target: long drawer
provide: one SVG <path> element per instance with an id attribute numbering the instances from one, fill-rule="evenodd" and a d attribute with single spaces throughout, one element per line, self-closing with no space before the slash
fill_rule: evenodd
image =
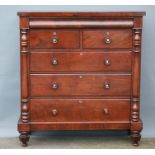
<path id="1" fill-rule="evenodd" d="M 92 121 L 90 122 L 97 121 L 111 121 L 109 122 L 118 121 L 116 122 L 122 121 L 129 122 L 130 118 L 130 100 L 127 99 L 121 100 L 114 99 L 116 100 L 108 99 L 90 99 L 92 100 L 86 99 L 33 99 L 30 101 L 31 111 L 31 115 L 30 113 L 31 122 L 81 122 Z"/>
<path id="2" fill-rule="evenodd" d="M 31 74 L 30 79 L 30 93 L 32 97 L 36 97 L 39 96 L 43 97 L 54 96 L 130 96 L 131 92 L 131 85 L 131 75 L 129 74 L 120 75 L 118 74 Z"/>
<path id="3" fill-rule="evenodd" d="M 64 72 L 75 71 L 79 72 L 86 71 L 95 71 L 95 72 L 99 71 L 103 71 L 110 72 L 110 71 L 115 72 L 119 71 L 122 72 L 130 72 L 131 70 L 131 52 L 123 51 L 125 52 L 121 52 L 117 51 L 119 52 L 34 52 L 30 53 L 30 69 L 31 71 L 48 72 L 48 71 L 55 72 Z"/>

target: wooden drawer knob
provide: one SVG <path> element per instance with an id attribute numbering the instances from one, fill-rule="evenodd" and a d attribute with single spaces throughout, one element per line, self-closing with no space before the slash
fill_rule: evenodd
<path id="1" fill-rule="evenodd" d="M 109 66 L 111 65 L 111 61 L 109 59 L 105 59 L 104 61 L 104 65 Z"/>
<path id="2" fill-rule="evenodd" d="M 58 64 L 58 60 L 56 58 L 52 58 L 52 65 L 57 65 Z"/>
<path id="3" fill-rule="evenodd" d="M 56 116 L 58 113 L 57 109 L 52 109 L 52 116 Z"/>
<path id="4" fill-rule="evenodd" d="M 111 38 L 107 37 L 104 39 L 105 44 L 111 44 L 112 40 Z"/>
<path id="5" fill-rule="evenodd" d="M 110 84 L 107 82 L 104 83 L 104 88 L 106 89 L 110 89 Z"/>
<path id="6" fill-rule="evenodd" d="M 52 38 L 52 43 L 54 44 L 58 43 L 58 38 Z"/>
<path id="7" fill-rule="evenodd" d="M 58 84 L 55 82 L 53 82 L 52 85 L 52 89 L 54 90 L 58 89 Z"/>
<path id="8" fill-rule="evenodd" d="M 108 115 L 109 114 L 109 110 L 106 108 L 103 109 L 105 115 Z"/>

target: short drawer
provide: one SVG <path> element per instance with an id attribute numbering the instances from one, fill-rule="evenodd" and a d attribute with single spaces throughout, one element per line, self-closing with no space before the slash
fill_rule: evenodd
<path id="1" fill-rule="evenodd" d="M 79 31 L 69 30 L 31 30 L 30 33 L 30 48 L 47 48 L 60 49 L 69 48 L 73 49 L 75 48 L 79 48 L 80 45 L 79 40 L 80 36 L 79 35 Z"/>
<path id="2" fill-rule="evenodd" d="M 113 74 L 66 74 L 31 74 L 30 79 L 30 84 L 31 82 L 30 88 L 31 96 L 37 97 L 38 96 L 46 97 L 51 96 L 130 96 L 131 75 L 127 74 L 123 75 Z"/>
<path id="3" fill-rule="evenodd" d="M 30 61 L 31 59 L 30 67 L 31 71 L 48 72 L 48 71 L 55 72 L 64 72 L 75 71 L 79 72 L 86 71 L 95 71 L 93 72 L 100 71 L 104 71 L 108 72 L 112 71 L 129 72 L 131 71 L 131 52 L 56 52 L 34 52 L 30 54 Z"/>
<path id="4" fill-rule="evenodd" d="M 31 112 L 30 119 L 31 117 L 31 122 L 82 122 L 91 121 L 89 122 L 98 121 L 106 121 L 110 122 L 117 121 L 117 122 L 122 121 L 129 122 L 130 118 L 130 100 L 126 99 L 122 100 L 116 100 L 118 99 L 113 100 L 109 99 L 91 99 L 93 100 L 85 99 L 32 99 L 30 104 L 31 108 Z"/>
<path id="5" fill-rule="evenodd" d="M 124 29 L 120 30 L 87 30 L 83 31 L 83 48 L 115 48 L 132 48 L 132 30 L 127 29 Z"/>

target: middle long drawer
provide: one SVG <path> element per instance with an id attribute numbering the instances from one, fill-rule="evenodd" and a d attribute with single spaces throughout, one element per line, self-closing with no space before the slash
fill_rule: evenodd
<path id="1" fill-rule="evenodd" d="M 34 97 L 44 97 L 69 96 L 125 96 L 130 97 L 131 89 L 131 75 L 129 74 L 31 74 L 30 79 L 30 84 L 31 90 L 30 88 L 31 96 Z"/>
<path id="2" fill-rule="evenodd" d="M 117 51 L 118 52 L 32 52 L 30 55 L 30 70 L 33 72 L 64 72 L 77 71 L 75 72 L 93 71 L 98 72 L 102 71 L 111 72 L 109 71 L 115 72 L 119 72 L 117 71 L 124 72 L 130 72 L 131 70 L 131 52 L 129 51 L 125 51 L 121 52 Z"/>

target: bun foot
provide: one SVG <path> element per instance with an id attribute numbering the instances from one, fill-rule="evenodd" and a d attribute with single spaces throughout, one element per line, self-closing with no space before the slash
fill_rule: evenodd
<path id="1" fill-rule="evenodd" d="M 30 139 L 29 132 L 21 132 L 19 138 L 21 142 L 23 147 L 26 147 L 28 145 L 29 137 Z"/>
<path id="2" fill-rule="evenodd" d="M 133 146 L 139 146 L 140 138 L 141 140 L 141 135 L 139 131 L 131 131 L 131 138 Z"/>

